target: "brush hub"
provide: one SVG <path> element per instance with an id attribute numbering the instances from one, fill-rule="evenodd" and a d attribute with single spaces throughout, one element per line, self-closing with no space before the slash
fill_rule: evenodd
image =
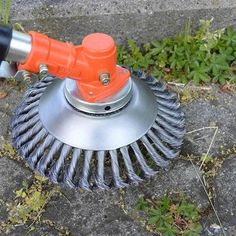
<path id="1" fill-rule="evenodd" d="M 64 92 L 65 96 L 68 103 L 78 110 L 86 113 L 95 114 L 106 114 L 114 112 L 121 109 L 128 104 L 132 97 L 132 85 L 133 83 L 131 79 L 130 79 L 124 87 L 118 92 L 114 95 L 102 100 L 103 101 L 95 102 L 91 103 L 84 100 L 78 89 L 75 81 L 70 79 L 65 80 Z"/>

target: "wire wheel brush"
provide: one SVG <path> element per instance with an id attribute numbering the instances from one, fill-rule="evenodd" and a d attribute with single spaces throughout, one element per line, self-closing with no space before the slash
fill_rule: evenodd
<path id="1" fill-rule="evenodd" d="M 124 187 L 131 183 L 138 183 L 145 177 L 153 176 L 160 167 L 164 168 L 168 165 L 168 161 L 176 157 L 180 150 L 185 132 L 184 119 L 176 94 L 168 90 L 164 83 L 140 71 L 130 71 L 126 68 L 116 65 L 116 47 L 114 41 L 110 36 L 100 33 L 91 34 L 85 37 L 79 46 L 58 41 L 36 32 L 22 33 L 15 31 L 8 27 L 0 27 L 1 60 L 16 61 L 17 71 L 15 77 L 19 77 L 40 74 L 41 80 L 27 90 L 21 102 L 14 112 L 11 123 L 13 144 L 22 157 L 33 170 L 47 177 L 54 183 L 64 183 L 73 188 L 77 187 L 87 190 L 97 187 L 103 189 L 107 189 L 114 186 L 119 188 Z M 13 64 L 8 64 L 9 69 Z"/>

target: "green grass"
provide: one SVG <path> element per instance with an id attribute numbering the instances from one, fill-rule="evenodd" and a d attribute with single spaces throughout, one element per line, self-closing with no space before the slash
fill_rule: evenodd
<path id="1" fill-rule="evenodd" d="M 202 228 L 199 222 L 201 217 L 199 211 L 195 205 L 190 202 L 182 196 L 175 197 L 169 195 L 165 195 L 159 199 L 153 198 L 147 198 L 141 197 L 138 201 L 136 205 L 136 209 L 140 211 L 144 211 L 146 214 L 146 219 L 147 227 L 150 231 L 159 235 L 166 236 L 197 236 L 201 234 Z"/>
<path id="2" fill-rule="evenodd" d="M 11 0 L 1 0 L 0 3 L 0 12 L 1 20 L 0 20 L 2 24 L 8 24 L 9 22 L 9 13 L 11 2 Z"/>
<path id="3" fill-rule="evenodd" d="M 130 39 L 128 41 L 128 45 L 119 47 L 118 52 L 118 59 L 119 63 L 129 66 L 134 69 L 141 69 L 146 71 L 158 78 L 162 76 L 165 80 L 186 83 L 193 80 L 196 84 L 213 82 L 223 84 L 236 82 L 236 33 L 232 27 L 211 31 L 212 20 L 207 20 L 205 21 L 201 21 L 199 29 L 193 34 L 191 34 L 191 22 L 189 21 L 183 32 L 172 38 L 166 38 L 148 43 L 138 46 L 134 40 Z"/>

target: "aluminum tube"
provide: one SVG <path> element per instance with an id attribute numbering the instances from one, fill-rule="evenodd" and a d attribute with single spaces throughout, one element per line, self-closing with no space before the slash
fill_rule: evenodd
<path id="1" fill-rule="evenodd" d="M 9 52 L 8 53 L 6 57 L 6 60 L 11 61 L 23 63 L 26 59 L 31 51 L 32 46 L 31 41 L 31 37 L 29 34 L 16 31 L 13 30 L 12 37 L 10 44 Z"/>

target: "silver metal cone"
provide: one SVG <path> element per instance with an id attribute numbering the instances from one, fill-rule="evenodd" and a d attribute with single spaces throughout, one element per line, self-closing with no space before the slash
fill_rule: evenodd
<path id="1" fill-rule="evenodd" d="M 119 111 L 113 113 L 97 116 L 80 112 L 72 107 L 67 101 L 64 94 L 64 88 L 67 81 L 55 80 L 45 91 L 39 102 L 39 113 L 40 119 L 43 125 L 49 132 L 49 133 L 62 142 L 76 148 L 98 151 L 101 150 L 112 150 L 131 144 L 143 136 L 152 126 L 155 121 L 157 114 L 157 106 L 154 95 L 147 85 L 142 81 L 133 78 L 132 97 L 128 105 Z"/>
<path id="2" fill-rule="evenodd" d="M 15 111 L 11 124 L 13 145 L 27 162 L 31 168 L 48 177 L 53 183 L 64 183 L 72 188 L 77 187 L 89 190 L 93 187 L 98 187 L 102 189 L 106 189 L 112 186 L 118 187 L 125 187 L 129 183 L 137 183 L 147 176 L 152 176 L 158 167 L 166 167 L 169 159 L 175 158 L 178 154 L 183 141 L 183 137 L 185 133 L 184 120 L 184 115 L 181 110 L 180 105 L 175 94 L 167 89 L 165 84 L 141 72 L 133 72 L 132 99 L 121 109 L 111 113 L 102 115 L 87 114 L 74 109 L 67 101 L 64 95 L 65 82 L 48 76 L 27 90 L 22 102 Z"/>

